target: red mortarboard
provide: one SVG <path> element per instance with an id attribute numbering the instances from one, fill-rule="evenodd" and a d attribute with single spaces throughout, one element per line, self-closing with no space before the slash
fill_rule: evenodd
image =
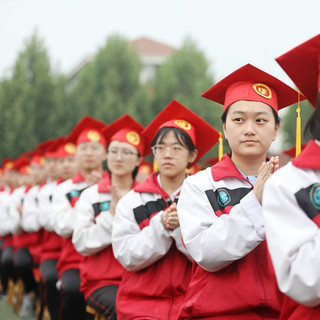
<path id="1" fill-rule="evenodd" d="M 233 103 L 241 100 L 250 101 L 259 101 L 268 105 L 278 113 L 278 110 L 295 103 L 298 101 L 298 93 L 293 89 L 281 81 L 267 73 L 257 68 L 250 64 L 247 64 L 232 73 L 220 81 L 201 95 L 208 99 L 224 105 L 224 111 Z M 303 95 L 300 100 L 304 99 Z"/>
<path id="2" fill-rule="evenodd" d="M 38 145 L 35 150 L 39 151 L 40 152 L 44 155 L 45 158 L 54 158 L 55 156 L 55 152 L 57 143 L 56 140 L 51 139 L 46 141 L 45 141 Z"/>
<path id="3" fill-rule="evenodd" d="M 8 170 L 9 171 L 16 169 L 14 168 L 14 164 L 15 160 L 10 158 L 4 158 L 3 161 L 3 165 L 2 167 L 4 171 Z"/>
<path id="4" fill-rule="evenodd" d="M 76 152 L 76 145 L 72 142 L 71 142 L 65 137 L 61 137 L 57 139 L 57 146 L 56 150 L 55 155 L 56 158 L 60 158 L 70 156 L 74 156 Z"/>
<path id="5" fill-rule="evenodd" d="M 92 141 L 100 143 L 106 147 L 107 145 L 107 140 L 102 132 L 107 126 L 106 124 L 98 120 L 88 116 L 84 116 L 74 128 L 69 135 L 68 138 L 69 141 L 78 144 L 82 142 L 88 142 Z"/>
<path id="6" fill-rule="evenodd" d="M 15 166 L 15 170 L 19 171 L 19 173 L 24 174 L 29 174 L 30 168 L 30 159 L 23 155 L 22 155 L 15 161 L 14 168 Z"/>
<path id="7" fill-rule="evenodd" d="M 151 174 L 153 171 L 153 165 L 150 163 L 146 161 L 142 161 L 140 165 L 139 164 L 138 172 L 140 173 Z"/>
<path id="8" fill-rule="evenodd" d="M 35 152 L 32 157 L 30 161 L 30 165 L 32 164 L 42 166 L 44 165 L 45 161 L 44 155 L 36 151 Z"/>
<path id="9" fill-rule="evenodd" d="M 176 100 L 172 100 L 153 120 L 142 133 L 146 137 L 147 143 L 150 146 L 158 130 L 164 127 L 173 127 L 178 128 L 186 132 L 190 137 L 195 146 L 198 150 L 198 155 L 194 162 L 191 166 L 195 163 L 218 141 L 219 133 L 209 124 L 199 116 L 184 106 Z"/>
<path id="10" fill-rule="evenodd" d="M 286 53 L 275 59 L 299 89 L 314 107 L 316 107 L 316 103 L 318 92 L 320 88 L 320 76 L 319 78 L 320 64 L 319 58 L 320 50 L 320 35 L 318 35 L 303 43 Z"/>
<path id="11" fill-rule="evenodd" d="M 294 147 L 296 146 L 292 147 L 283 151 L 282 152 L 282 153 L 287 155 L 291 157 L 291 158 L 295 158 L 296 156 L 296 147 Z M 306 144 L 302 144 L 301 147 L 301 152 L 306 146 Z"/>
<path id="12" fill-rule="evenodd" d="M 109 141 L 116 140 L 121 142 L 125 142 L 130 144 L 136 148 L 141 156 L 145 156 L 150 152 L 150 148 L 146 148 L 145 140 L 141 133 L 142 133 L 144 127 L 129 115 L 125 114 L 116 120 L 106 128 L 103 132 Z"/>

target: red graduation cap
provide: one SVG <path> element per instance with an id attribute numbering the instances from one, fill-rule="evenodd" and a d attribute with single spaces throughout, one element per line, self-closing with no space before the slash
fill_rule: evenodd
<path id="1" fill-rule="evenodd" d="M 2 167 L 4 171 L 12 171 L 16 168 L 14 168 L 14 164 L 15 160 L 11 158 L 4 158 L 3 161 L 3 165 Z"/>
<path id="2" fill-rule="evenodd" d="M 89 116 L 84 116 L 74 128 L 71 132 L 68 137 L 69 141 L 75 143 L 76 145 L 82 142 L 88 142 L 92 141 L 101 143 L 105 147 L 107 146 L 107 142 L 106 138 L 103 133 L 103 131 L 107 126 L 106 124 L 96 119 Z"/>
<path id="3" fill-rule="evenodd" d="M 262 102 L 268 105 L 275 110 L 276 114 L 280 109 L 298 102 L 298 93 L 293 89 L 281 81 L 269 74 L 257 68 L 250 64 L 247 64 L 232 73 L 214 85 L 212 87 L 202 94 L 202 96 L 208 99 L 224 105 L 224 111 L 233 103 L 241 100 Z M 305 99 L 302 96 L 300 100 Z"/>
<path id="4" fill-rule="evenodd" d="M 283 151 L 282 152 L 282 153 L 287 155 L 291 157 L 291 158 L 295 158 L 296 156 L 296 146 L 295 146 L 293 147 L 292 147 Z M 306 146 L 306 144 L 302 144 L 301 147 L 301 152 Z"/>
<path id="5" fill-rule="evenodd" d="M 144 127 L 129 115 L 125 114 L 116 120 L 106 128 L 103 132 L 109 142 L 115 140 L 128 143 L 137 149 L 141 156 L 145 156 L 150 152 L 150 148 L 147 148 L 146 145 L 145 140 L 142 134 Z"/>
<path id="6" fill-rule="evenodd" d="M 43 142 L 36 147 L 36 150 L 42 153 L 45 158 L 54 158 L 55 156 L 55 152 L 57 145 L 57 144 L 56 140 L 51 139 Z"/>
<path id="7" fill-rule="evenodd" d="M 76 145 L 72 142 L 66 137 L 59 137 L 57 140 L 56 150 L 55 155 L 56 158 L 61 158 L 69 156 L 74 156 L 76 152 Z"/>
<path id="8" fill-rule="evenodd" d="M 318 90 L 320 89 L 320 79 L 319 75 L 320 65 L 319 57 L 320 51 L 320 34 L 303 43 L 284 54 L 276 59 L 279 64 L 299 89 L 314 107 L 316 107 L 316 102 L 318 94 Z"/>
<path id="9" fill-rule="evenodd" d="M 24 174 L 29 174 L 30 170 L 30 159 L 23 155 L 21 155 L 15 162 L 14 167 L 19 173 Z"/>
<path id="10" fill-rule="evenodd" d="M 195 146 L 198 150 L 198 155 L 194 162 L 189 166 L 191 166 L 195 163 L 218 141 L 219 133 L 208 123 L 195 113 L 184 106 L 176 100 L 172 100 L 153 120 L 144 130 L 143 134 L 146 138 L 148 146 L 150 146 L 152 141 L 159 130 L 164 127 L 171 127 L 178 128 L 186 132 L 190 137 Z"/>
<path id="11" fill-rule="evenodd" d="M 31 156 L 30 165 L 32 164 L 40 166 L 43 166 L 45 162 L 44 153 L 36 149 L 34 151 L 30 153 Z"/>

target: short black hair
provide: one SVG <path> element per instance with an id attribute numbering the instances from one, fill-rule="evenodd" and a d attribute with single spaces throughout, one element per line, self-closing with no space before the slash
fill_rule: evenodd
<path id="1" fill-rule="evenodd" d="M 275 124 L 279 124 L 281 122 L 281 118 L 279 116 L 275 111 L 274 109 L 270 107 L 272 110 L 274 116 L 275 122 Z M 222 123 L 224 124 L 226 123 L 226 119 L 229 108 L 229 106 L 222 115 L 221 118 Z"/>
<path id="2" fill-rule="evenodd" d="M 320 141 L 320 99 L 318 99 L 317 103 L 317 107 L 308 120 L 305 126 L 304 131 L 304 136 L 308 139 L 315 139 Z"/>
<path id="3" fill-rule="evenodd" d="M 190 151 L 188 152 L 193 152 L 196 148 L 192 141 L 190 137 L 184 130 L 174 127 L 162 127 L 157 133 L 151 143 L 151 147 L 152 147 L 157 144 L 162 144 L 163 140 L 168 133 L 172 131 L 181 146 L 185 147 Z"/>

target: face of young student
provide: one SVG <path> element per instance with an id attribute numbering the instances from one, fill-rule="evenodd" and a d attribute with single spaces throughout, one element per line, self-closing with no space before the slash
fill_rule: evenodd
<path id="1" fill-rule="evenodd" d="M 107 157 L 107 161 L 108 167 L 110 171 L 113 175 L 123 176 L 127 175 L 131 175 L 134 170 L 141 162 L 141 158 L 138 154 L 137 149 L 128 143 L 115 140 L 111 141 L 108 147 Z"/>
<path id="2" fill-rule="evenodd" d="M 57 159 L 57 168 L 58 176 L 64 180 L 66 180 L 72 178 L 77 173 L 78 169 L 78 164 L 75 157 L 73 156 L 66 156 Z"/>
<path id="3" fill-rule="evenodd" d="M 227 115 L 225 124 L 223 124 L 224 135 L 228 142 L 233 154 L 235 154 L 239 157 L 258 157 L 266 154 L 271 144 L 275 139 L 279 128 L 279 124 L 276 125 L 274 116 L 271 107 L 261 102 L 249 101 L 238 101 L 230 106 Z"/>
<path id="4" fill-rule="evenodd" d="M 155 146 L 160 146 L 164 151 L 164 152 L 155 156 L 157 167 L 161 174 L 167 177 L 174 177 L 180 175 L 184 173 L 189 163 L 194 161 L 197 153 L 191 153 L 186 147 L 181 145 L 177 139 L 173 131 L 169 131 L 166 135 L 161 142 L 157 142 Z"/>
<path id="5" fill-rule="evenodd" d="M 76 158 L 79 165 L 79 169 L 90 170 L 98 170 L 100 169 L 102 164 L 106 159 L 106 150 L 104 146 L 100 143 L 98 142 L 89 141 L 91 142 L 83 142 L 78 144 L 76 150 Z"/>
<path id="6" fill-rule="evenodd" d="M 45 158 L 45 165 L 44 163 L 45 169 L 49 177 L 53 179 L 56 178 L 57 174 L 56 165 L 56 159 L 54 158 Z"/>
<path id="7" fill-rule="evenodd" d="M 30 176 L 34 184 L 40 184 L 46 181 L 47 176 L 45 168 L 43 165 L 39 165 L 31 163 L 30 168 Z"/>

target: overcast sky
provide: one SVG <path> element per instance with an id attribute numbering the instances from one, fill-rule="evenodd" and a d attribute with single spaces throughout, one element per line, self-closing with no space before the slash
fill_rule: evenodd
<path id="1" fill-rule="evenodd" d="M 320 33 L 320 0 L 259 0 L 158 0 L 118 0 L 114 1 L 102 0 L 0 0 L 0 77 L 4 76 L 6 72 L 13 64 L 19 51 L 23 46 L 23 41 L 37 29 L 40 36 L 44 39 L 54 66 L 59 68 L 62 72 L 68 72 L 87 55 L 94 53 L 103 45 L 108 35 L 117 32 L 131 39 L 146 36 L 179 48 L 186 35 L 191 35 L 205 53 L 211 64 L 218 80 L 227 75 L 237 68 L 249 62 L 292 85 L 289 79 L 273 59 L 304 41 Z"/>

